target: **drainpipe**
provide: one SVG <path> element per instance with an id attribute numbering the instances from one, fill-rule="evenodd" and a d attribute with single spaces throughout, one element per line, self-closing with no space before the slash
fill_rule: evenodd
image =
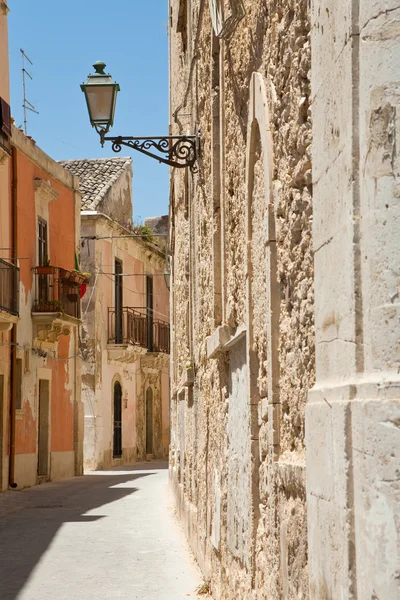
<path id="1" fill-rule="evenodd" d="M 11 393 L 10 404 L 10 435 L 9 458 L 9 487 L 13 489 L 17 488 L 17 484 L 15 481 L 15 460 L 16 450 L 15 446 L 16 430 L 16 416 L 17 384 L 16 377 L 17 373 L 16 364 L 17 326 L 16 322 L 11 329 L 11 346 L 10 351 L 11 373 L 11 384 L 10 389 Z M 12 251 L 15 262 L 18 256 L 17 247 L 17 158 L 16 149 L 12 146 L 12 205 L 11 209 L 12 225 Z"/>

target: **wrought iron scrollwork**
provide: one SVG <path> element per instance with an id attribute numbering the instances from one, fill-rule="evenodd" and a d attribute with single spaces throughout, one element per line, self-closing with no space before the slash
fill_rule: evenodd
<path id="1" fill-rule="evenodd" d="M 198 136 L 169 136 L 149 138 L 147 137 L 124 137 L 120 136 L 116 137 L 102 135 L 102 142 L 109 141 L 112 143 L 112 150 L 117 153 L 121 151 L 123 145 L 138 151 L 163 163 L 176 168 L 184 168 L 189 167 L 193 173 L 197 171 L 198 145 Z"/>

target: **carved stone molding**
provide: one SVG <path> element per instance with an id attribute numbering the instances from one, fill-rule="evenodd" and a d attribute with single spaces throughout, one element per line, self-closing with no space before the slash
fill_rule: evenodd
<path id="1" fill-rule="evenodd" d="M 62 335 L 70 335 L 70 326 L 59 323 L 54 322 L 50 325 L 47 325 L 42 328 L 37 330 L 37 340 L 46 342 L 53 343 L 57 342 L 59 337 Z"/>
<path id="2" fill-rule="evenodd" d="M 0 144 L 0 166 L 3 165 L 10 156 L 10 155 Z"/>
<path id="3" fill-rule="evenodd" d="M 147 368 L 157 370 L 161 370 L 169 367 L 170 358 L 169 354 L 159 353 L 147 353 L 142 356 L 141 364 L 142 368 Z"/>
<path id="4" fill-rule="evenodd" d="M 0 331 L 1 333 L 5 332 L 10 331 L 13 325 L 14 324 L 18 322 L 19 318 L 19 317 L 11 314 L 6 311 L 2 310 L 0 310 Z"/>
<path id="5" fill-rule="evenodd" d="M 58 191 L 53 188 L 50 183 L 36 177 L 33 182 L 33 186 L 36 193 L 40 195 L 45 201 L 49 202 L 56 199 L 59 195 Z"/>
<path id="6" fill-rule="evenodd" d="M 64 320 L 62 313 L 36 313 L 38 314 L 32 313 L 33 329 L 33 338 L 36 343 L 53 346 L 57 342 L 59 337 L 63 335 L 67 336 L 71 334 L 71 329 L 73 324 L 72 320 Z"/>
<path id="7" fill-rule="evenodd" d="M 137 346 L 131 344 L 125 345 L 115 345 L 109 344 L 107 347 L 107 356 L 109 362 L 114 361 L 125 363 L 133 363 L 146 353 L 147 353 L 147 349 L 143 347 Z"/>

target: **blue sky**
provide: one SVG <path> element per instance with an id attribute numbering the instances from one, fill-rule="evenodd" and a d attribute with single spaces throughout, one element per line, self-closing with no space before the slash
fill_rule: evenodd
<path id="1" fill-rule="evenodd" d="M 152 136 L 168 134 L 168 43 L 167 32 L 168 0 L 41 0 L 35 3 L 30 0 L 10 0 L 9 27 L 10 76 L 11 82 L 11 110 L 17 126 L 23 124 L 21 64 L 21 47 L 35 64 L 28 69 L 33 76 L 33 81 L 27 80 L 27 99 L 39 110 L 39 115 L 28 113 L 28 133 L 46 153 L 56 160 L 116 156 L 107 145 L 102 149 L 96 132 L 90 125 L 84 98 L 79 86 L 93 70 L 92 63 L 102 59 L 107 65 L 106 69 L 122 87 L 118 97 L 114 126 L 110 133 L 117 135 Z M 128 149 L 119 154 L 133 157 L 133 194 L 134 220 L 168 213 L 168 167 Z"/>

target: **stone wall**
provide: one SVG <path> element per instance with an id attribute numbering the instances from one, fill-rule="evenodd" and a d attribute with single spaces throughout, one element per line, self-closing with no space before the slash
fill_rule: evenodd
<path id="1" fill-rule="evenodd" d="M 213 33 L 208 1 L 170 0 L 171 133 L 201 132 L 201 152 L 198 173 L 171 171 L 170 242 L 172 261 L 172 318 L 171 417 L 172 421 L 170 463 L 171 480 L 190 541 L 217 600 L 308 598 L 304 424 L 307 395 L 314 382 L 314 351 L 311 171 L 310 68 L 309 14 L 306 0 L 284 2 L 244 0 L 246 13 L 230 39 L 218 39 Z"/>
<path id="2" fill-rule="evenodd" d="M 132 223 L 132 173 L 131 160 L 128 165 L 130 166 L 121 173 L 116 181 L 114 181 L 101 201 L 97 206 L 97 210 L 102 213 L 107 214 L 110 218 L 128 228 Z"/>
<path id="3" fill-rule="evenodd" d="M 397 2 L 314 0 L 312 14 L 313 171 L 316 316 L 316 385 L 310 393 L 307 411 L 307 483 L 310 595 L 315 600 L 326 598 L 390 599 L 399 597 L 400 531 L 399 527 L 400 501 L 399 487 L 400 455 L 399 401 L 400 397 L 399 292 L 400 245 L 399 240 L 399 157 L 396 149 L 399 143 L 399 39 L 400 9 Z"/>

